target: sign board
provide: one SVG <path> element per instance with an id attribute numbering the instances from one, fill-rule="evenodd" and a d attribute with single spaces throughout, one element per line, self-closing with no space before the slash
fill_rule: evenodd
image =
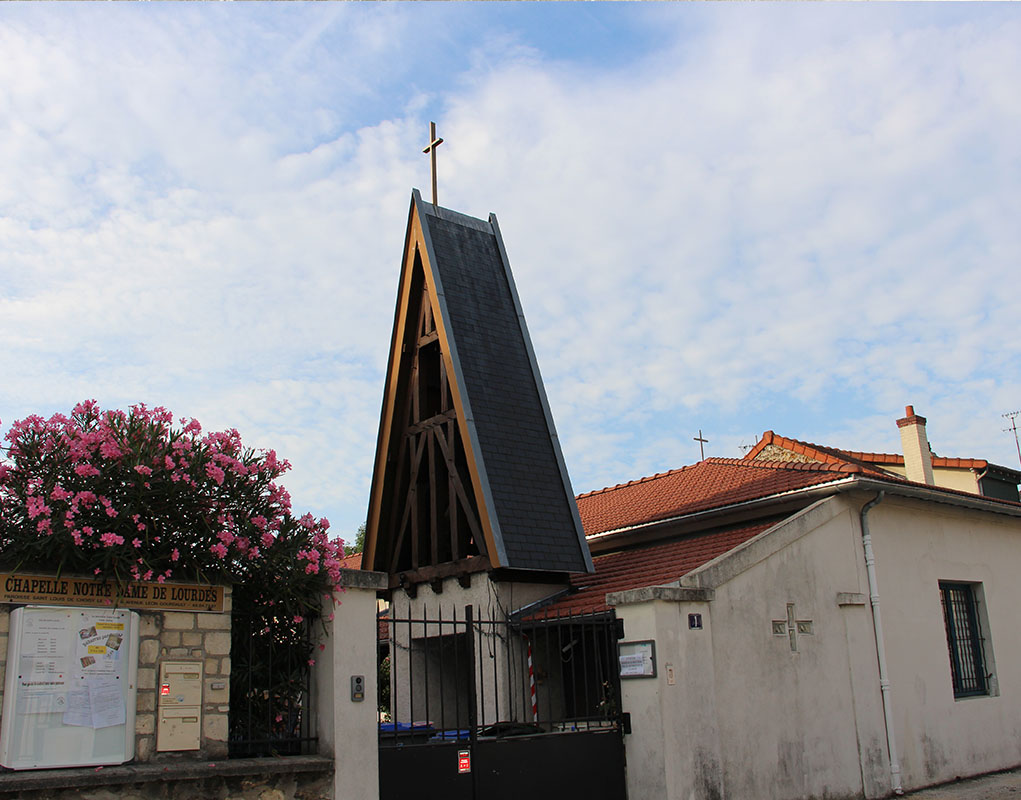
<path id="1" fill-rule="evenodd" d="M 655 642 L 651 640 L 641 640 L 643 641 L 623 642 L 618 643 L 618 653 L 621 678 L 649 678 L 656 677 L 655 650 Z"/>
<path id="2" fill-rule="evenodd" d="M 471 755 L 469 750 L 458 750 L 458 773 L 471 773 Z"/>
<path id="3" fill-rule="evenodd" d="M 11 769 L 113 765 L 130 761 L 134 753 L 138 647 L 138 614 L 127 610 L 30 606 L 14 609 L 11 614 L 0 739 L 0 764 Z"/>
<path id="4" fill-rule="evenodd" d="M 0 573 L 0 603 L 71 606 L 105 607 L 208 612 L 223 612 L 224 595 L 222 586 L 201 586 L 190 584 L 137 582 L 126 584 L 119 589 L 115 584 L 88 578 L 47 576 Z"/>

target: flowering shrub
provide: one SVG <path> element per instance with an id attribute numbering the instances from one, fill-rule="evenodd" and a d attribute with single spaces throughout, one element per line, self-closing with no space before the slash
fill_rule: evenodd
<path id="1" fill-rule="evenodd" d="M 335 592 L 342 542 L 328 539 L 328 520 L 292 516 L 289 493 L 275 481 L 291 467 L 273 452 L 245 449 L 236 430 L 204 434 L 197 420 L 182 420 L 176 429 L 170 411 L 139 404 L 128 411 L 102 411 L 93 400 L 77 404 L 70 416 L 30 417 L 14 423 L 7 435 L 7 460 L 0 460 L 0 566 L 8 570 L 54 571 L 93 576 L 114 582 L 179 580 L 232 583 L 235 610 L 278 617 L 317 619 L 322 598 Z"/>

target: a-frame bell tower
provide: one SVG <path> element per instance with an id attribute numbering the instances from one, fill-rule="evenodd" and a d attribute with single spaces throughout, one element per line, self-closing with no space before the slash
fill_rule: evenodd
<path id="1" fill-rule="evenodd" d="M 485 571 L 515 574 L 525 571 L 544 576 L 593 570 L 550 411 L 495 216 L 483 221 L 423 202 L 416 189 L 412 197 L 382 409 L 367 524 L 363 568 L 389 573 L 391 588 Z"/>

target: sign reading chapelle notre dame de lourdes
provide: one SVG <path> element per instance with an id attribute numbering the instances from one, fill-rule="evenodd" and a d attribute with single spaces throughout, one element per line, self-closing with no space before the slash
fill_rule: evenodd
<path id="1" fill-rule="evenodd" d="M 201 586 L 189 584 L 132 582 L 119 587 L 115 584 L 87 578 L 26 575 L 11 573 L 0 573 L 0 603 L 22 603 L 36 605 L 88 606 L 201 612 L 222 612 L 224 605 L 223 586 Z"/>

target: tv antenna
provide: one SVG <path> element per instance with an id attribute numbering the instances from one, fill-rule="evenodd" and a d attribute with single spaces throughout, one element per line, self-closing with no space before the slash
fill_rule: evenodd
<path id="1" fill-rule="evenodd" d="M 1016 446 L 1018 451 L 1019 463 L 1021 463 L 1021 443 L 1019 443 L 1018 429 L 1016 422 L 1016 418 L 1021 415 L 1021 411 L 1015 411 L 1001 415 L 1005 418 L 1009 418 L 1011 422 L 1010 427 L 1002 430 L 1005 432 L 1013 432 Z"/>

